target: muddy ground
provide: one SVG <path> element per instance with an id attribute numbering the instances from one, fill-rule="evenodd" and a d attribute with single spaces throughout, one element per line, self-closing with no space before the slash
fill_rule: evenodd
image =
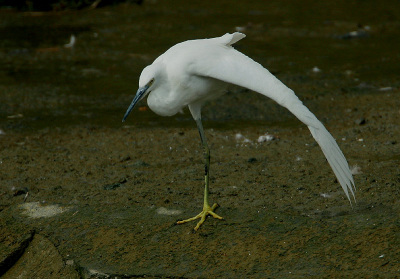
<path id="1" fill-rule="evenodd" d="M 400 152 L 400 56 L 398 51 L 400 26 L 399 2 L 377 6 L 370 3 L 288 1 L 268 6 L 264 2 L 233 5 L 229 2 L 185 2 L 163 3 L 148 1 L 141 6 L 127 4 L 93 10 L 55 13 L 16 13 L 5 9 L 1 10 L 0 79 L 0 274 L 5 278 L 168 278 L 392 278 L 400 277 Z M 337 141 L 354 172 L 357 202 L 350 205 L 320 149 L 305 126 L 271 100 L 242 88 L 232 88 L 221 98 L 206 104 L 203 110 L 204 126 L 211 150 L 211 202 L 219 202 L 218 214 L 224 217 L 223 221 L 209 218 L 197 233 L 193 231 L 195 223 L 174 225 L 176 221 L 193 216 L 201 211 L 203 199 L 203 165 L 198 132 L 188 110 L 169 118 L 159 117 L 149 110 L 143 100 L 124 124 L 121 119 L 137 88 L 138 77 L 142 69 L 173 44 L 189 39 L 219 36 L 239 28 L 248 36 L 235 47 L 269 69 L 295 92 L 326 126 Z M 258 138 L 267 133 L 276 139 L 259 144 Z M 73 47 L 66 47 L 72 34 L 77 38 Z"/>

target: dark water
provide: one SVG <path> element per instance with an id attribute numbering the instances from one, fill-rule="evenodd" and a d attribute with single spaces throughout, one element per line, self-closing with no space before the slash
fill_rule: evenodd
<path id="1" fill-rule="evenodd" d="M 137 89 L 138 78 L 142 69 L 171 46 L 184 40 L 220 36 L 228 32 L 234 32 L 238 27 L 248 37 L 236 44 L 236 48 L 261 63 L 291 88 L 318 114 L 318 106 L 312 102 L 321 96 L 343 94 L 363 94 L 375 92 L 382 87 L 399 87 L 400 57 L 398 47 L 400 43 L 400 5 L 398 1 L 386 1 L 380 5 L 373 1 L 282 1 L 278 3 L 259 1 L 233 3 L 229 1 L 167 1 L 146 1 L 143 6 L 123 5 L 100 8 L 92 11 L 74 11 L 58 13 L 17 13 L 4 10 L 0 11 L 0 127 L 4 130 L 26 130 L 82 124 L 118 127 L 125 111 Z M 297 123 L 291 115 L 271 101 L 254 93 L 236 89 L 229 94 L 206 105 L 203 111 L 204 117 L 211 127 L 229 127 L 233 125 L 265 125 L 277 123 Z M 149 110 L 135 111 L 126 124 L 132 125 L 179 126 L 193 125 L 189 111 L 172 119 L 159 117 Z M 72 35 L 77 38 L 73 48 L 64 48 Z M 361 29 L 355 37 L 348 34 Z M 322 70 L 318 73 L 311 71 L 315 67 Z M 139 106 L 147 106 L 144 101 Z"/>

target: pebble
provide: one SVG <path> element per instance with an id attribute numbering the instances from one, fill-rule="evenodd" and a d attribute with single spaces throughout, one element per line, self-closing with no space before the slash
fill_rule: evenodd
<path id="1" fill-rule="evenodd" d="M 275 139 L 276 138 L 272 135 L 267 135 L 269 134 L 261 136 L 258 138 L 258 142 L 260 143 L 268 141 L 271 141 Z"/>
<path id="2" fill-rule="evenodd" d="M 366 123 L 366 119 L 362 117 L 360 119 L 359 117 L 356 121 L 355 119 L 355 124 L 360 125 L 364 125 Z"/>
<path id="3" fill-rule="evenodd" d="M 312 70 L 314 73 L 318 73 L 321 72 L 321 68 L 320 70 L 319 68 L 315 66 Z"/>

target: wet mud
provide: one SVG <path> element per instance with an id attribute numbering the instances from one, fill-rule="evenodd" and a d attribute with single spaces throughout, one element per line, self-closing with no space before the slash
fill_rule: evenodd
<path id="1" fill-rule="evenodd" d="M 264 2 L 233 5 L 229 2 L 208 3 L 182 2 L 165 3 L 149 1 L 140 6 L 127 4 L 84 11 L 53 13 L 17 13 L 1 9 L 0 78 L 0 274 L 5 278 L 32 278 L 33 274 L 46 278 L 215 278 L 395 278 L 400 276 L 400 168 L 400 79 L 400 56 L 398 51 L 400 26 L 398 3 L 377 6 L 367 2 L 355 5 L 348 1 L 310 3 L 291 1 L 266 7 Z M 195 222 L 175 226 L 176 221 L 194 216 L 202 210 L 204 180 L 200 141 L 195 123 L 187 110 L 168 118 L 156 116 L 143 100 L 124 124 L 121 119 L 137 88 L 138 77 L 142 69 L 173 44 L 189 39 L 219 36 L 236 30 L 243 32 L 248 36 L 236 45 L 237 49 L 261 63 L 292 89 L 333 135 L 349 162 L 356 184 L 356 202 L 349 203 L 324 156 L 306 127 L 285 109 L 260 95 L 242 88 L 230 87 L 225 95 L 206 104 L 203 110 L 203 123 L 211 151 L 210 202 L 220 204 L 216 212 L 225 220 L 209 218 L 197 232 L 193 231 Z M 258 138 L 268 133 L 274 140 L 259 143 Z M 66 47 L 72 34 L 76 40 L 72 47 Z M 297 13 L 303 7 L 304 14 Z"/>

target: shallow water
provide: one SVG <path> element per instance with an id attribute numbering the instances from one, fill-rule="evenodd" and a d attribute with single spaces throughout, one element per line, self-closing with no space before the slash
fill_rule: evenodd
<path id="1" fill-rule="evenodd" d="M 377 7 L 369 2 L 351 3 L 347 1 L 323 2 L 286 1 L 272 4 L 220 2 L 216 3 L 175 1 L 166 3 L 150 1 L 143 6 L 131 5 L 112 6 L 90 11 L 75 11 L 59 13 L 18 13 L 1 11 L 0 30 L 3 39 L 0 44 L 0 57 L 4 62 L 0 68 L 0 128 L 13 130 L 40 129 L 46 127 L 62 127 L 79 124 L 115 126 L 127 124 L 142 125 L 182 126 L 193 125 L 189 112 L 174 117 L 179 123 L 155 115 L 150 111 L 135 112 L 125 124 L 120 121 L 136 90 L 140 71 L 160 54 L 174 44 L 185 40 L 218 36 L 241 27 L 247 37 L 234 46 L 238 49 L 262 64 L 296 92 L 307 103 L 326 95 L 333 96 L 344 93 L 361 94 L 373 87 L 398 87 L 400 31 L 398 2 L 393 1 L 392 6 Z M 296 122 L 291 115 L 271 101 L 254 93 L 246 93 L 234 89 L 230 94 L 205 106 L 203 113 L 205 121 L 211 121 L 210 127 L 221 127 L 233 120 L 238 122 L 234 125 L 271 125 L 291 120 Z M 366 35 L 359 38 L 344 39 L 345 34 L 357 30 L 359 24 L 367 25 Z M 72 34 L 77 38 L 73 48 L 65 48 Z M 6 117 L 21 114 L 21 118 L 8 119 Z M 366 83 L 366 87 L 359 90 L 357 86 Z M 315 67 L 322 70 L 318 73 L 311 71 Z M 139 106 L 147 106 L 144 101 Z M 313 111 L 318 114 L 317 106 Z"/>

